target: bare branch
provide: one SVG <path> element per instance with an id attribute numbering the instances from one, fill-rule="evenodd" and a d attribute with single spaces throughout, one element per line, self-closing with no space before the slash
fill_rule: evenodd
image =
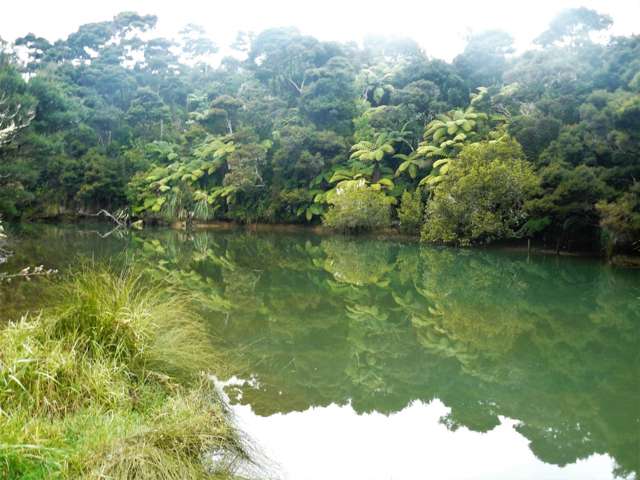
<path id="1" fill-rule="evenodd" d="M 4 94 L 0 99 L 0 146 L 10 143 L 20 131 L 28 126 L 35 116 L 35 110 L 31 109 L 26 111 L 20 103 L 14 107 L 9 106 L 7 97 Z"/>

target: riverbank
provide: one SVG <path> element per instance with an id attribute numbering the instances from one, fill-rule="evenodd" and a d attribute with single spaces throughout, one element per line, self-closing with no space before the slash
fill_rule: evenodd
<path id="1" fill-rule="evenodd" d="M 611 265 L 632 268 L 640 268 L 640 254 L 616 253 L 608 258 L 602 250 L 576 250 L 556 249 L 534 241 L 529 245 L 527 239 L 514 239 L 512 240 L 503 240 L 484 245 L 475 245 L 468 247 L 451 247 L 447 248 L 456 248 L 505 251 L 510 252 L 529 253 L 537 255 L 590 258 L 605 261 Z M 326 237 L 344 234 L 321 225 L 274 223 L 252 223 L 246 224 L 219 220 L 206 222 L 195 222 L 190 227 L 195 231 L 242 231 L 260 233 L 309 234 Z M 348 236 L 375 240 L 397 241 L 405 243 L 417 243 L 421 242 L 419 234 L 408 234 L 395 227 L 360 232 Z M 58 224 L 82 224 L 89 219 L 91 224 L 98 222 L 106 224 L 112 224 L 103 218 L 86 217 L 69 217 L 53 218 L 33 223 Z M 142 230 L 152 228 L 169 228 L 175 230 L 186 230 L 185 222 L 168 223 L 144 225 L 138 229 Z"/>
<path id="2" fill-rule="evenodd" d="M 191 226 L 196 230 L 205 230 L 224 231 L 243 230 L 252 232 L 271 233 L 310 233 L 321 236 L 332 236 L 340 233 L 321 225 L 289 224 L 267 224 L 263 223 L 243 224 L 220 221 L 214 221 L 205 223 L 196 223 Z M 530 244 L 525 240 L 505 240 L 486 245 L 476 245 L 470 248 L 531 253 L 539 255 L 568 256 L 572 257 L 605 258 L 601 251 L 587 250 L 556 250 L 537 243 Z M 357 236 L 377 240 L 392 240 L 406 242 L 420 242 L 420 236 L 405 233 L 396 228 L 386 228 L 356 234 Z M 615 254 L 606 260 L 613 265 L 640 268 L 640 255 Z M 183 230 L 187 227 L 184 222 L 175 222 L 168 226 L 173 229 Z"/>
<path id="3" fill-rule="evenodd" d="M 92 265 L 51 286 L 50 306 L 40 313 L 31 315 L 0 329 L 0 479 L 65 479 L 88 478 L 133 479 L 234 478 L 234 469 L 240 464 L 250 462 L 245 443 L 234 427 L 227 410 L 206 373 L 219 360 L 213 351 L 201 318 L 193 312 L 190 294 L 153 282 L 129 269 L 122 273 L 97 269 Z"/>

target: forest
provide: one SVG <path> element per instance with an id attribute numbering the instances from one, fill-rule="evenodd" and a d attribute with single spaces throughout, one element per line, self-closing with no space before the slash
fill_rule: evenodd
<path id="1" fill-rule="evenodd" d="M 232 13 L 186 25 L 176 36 L 161 37 L 158 16 L 125 11 L 108 20 L 85 24 L 56 41 L 45 31 L 0 40 L 0 478 L 9 480 L 70 479 L 120 480 L 287 479 L 541 478 L 635 480 L 639 478 L 640 283 L 636 267 L 640 266 L 640 34 L 612 35 L 613 17 L 581 6 L 560 11 L 526 48 L 519 44 L 518 17 L 506 23 L 518 36 L 499 30 L 467 32 L 465 47 L 448 61 L 432 55 L 439 48 L 385 32 L 348 43 L 316 38 L 292 26 L 238 32 L 230 45 L 218 43 L 214 32 Z M 440 42 L 451 42 L 465 24 L 461 19 Z M 98 7 L 87 2 L 77 13 L 93 19 Z M 23 14 L 24 25 L 37 25 L 32 16 Z M 194 18 L 194 4 L 179 6 Z M 395 18 L 396 32 L 408 26 Z"/>
<path id="2" fill-rule="evenodd" d="M 345 232 L 394 227 L 431 243 L 467 246 L 514 239 L 528 239 L 555 250 L 638 253 L 640 241 L 640 35 L 597 40 L 612 24 L 611 18 L 586 8 L 573 8 L 559 14 L 526 52 L 516 53 L 511 35 L 500 30 L 470 34 L 464 51 L 449 62 L 429 57 L 429 48 L 403 37 L 369 36 L 362 44 L 321 41 L 293 28 L 273 28 L 258 33 L 240 32 L 231 47 L 217 45 L 200 25 L 187 25 L 178 38 L 155 38 L 156 17 L 124 12 L 107 21 L 82 25 L 65 39 L 51 42 L 33 33 L 0 45 L 0 214 L 5 221 L 76 219 L 105 210 L 141 224 L 208 222 L 320 224 Z"/>

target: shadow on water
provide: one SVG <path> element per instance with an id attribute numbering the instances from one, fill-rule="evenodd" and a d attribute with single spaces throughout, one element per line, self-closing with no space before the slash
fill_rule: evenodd
<path id="1" fill-rule="evenodd" d="M 224 371 L 215 372 L 221 379 L 240 378 L 252 380 L 225 388 L 231 402 L 250 406 L 257 415 L 266 416 L 331 405 L 350 405 L 358 414 L 399 412 L 415 401 L 439 400 L 450 409 L 439 421 L 452 431 L 461 428 L 487 433 L 500 424 L 499 416 L 518 420 L 516 430 L 528 440 L 531 451 L 544 463 L 563 466 L 598 453 L 614 458 L 616 476 L 633 477 L 640 469 L 640 278 L 637 271 L 612 268 L 593 261 L 502 252 L 442 249 L 390 242 L 307 235 L 252 234 L 233 232 L 201 232 L 193 234 L 164 230 L 131 233 L 123 238 L 104 238 L 70 227 L 39 227 L 20 241 L 20 251 L 3 269 L 25 263 L 43 263 L 61 269 L 78 255 L 117 259 L 125 255 L 139 261 L 152 274 L 192 291 L 209 323 L 215 348 L 229 359 Z M 12 316 L 37 303 L 39 284 L 1 289 L 2 315 Z"/>

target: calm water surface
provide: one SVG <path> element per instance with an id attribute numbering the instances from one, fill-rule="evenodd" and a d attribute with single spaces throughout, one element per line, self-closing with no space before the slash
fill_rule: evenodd
<path id="1" fill-rule="evenodd" d="M 212 346 L 228 360 L 225 370 L 212 365 L 240 425 L 267 458 L 274 477 L 299 480 L 332 479 L 593 479 L 634 478 L 640 469 L 640 271 L 613 268 L 593 260 L 562 258 L 490 251 L 439 249 L 394 242 L 304 235 L 215 232 L 186 233 L 162 230 L 99 238 L 96 228 L 27 226 L 12 232 L 18 252 L 3 269 L 41 263 L 64 270 L 87 257 L 119 263 L 125 256 L 141 263 L 151 274 L 188 287 L 197 297 L 210 331 Z M 0 288 L 0 316 L 13 317 L 44 300 L 42 282 L 22 283 Z"/>

